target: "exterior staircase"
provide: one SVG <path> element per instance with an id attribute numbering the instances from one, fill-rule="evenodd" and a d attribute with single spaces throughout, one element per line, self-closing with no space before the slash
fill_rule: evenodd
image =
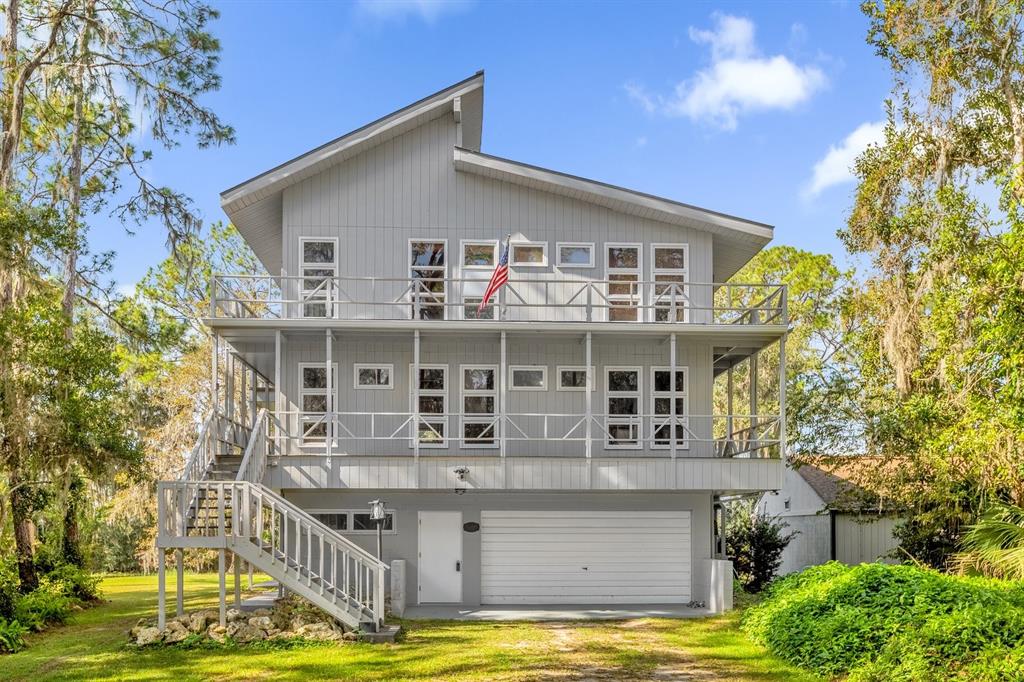
<path id="1" fill-rule="evenodd" d="M 375 631 L 382 626 L 384 614 L 384 583 L 386 564 L 261 484 L 268 456 L 274 453 L 273 418 L 262 409 L 249 429 L 213 414 L 206 422 L 180 480 L 158 483 L 158 548 L 209 548 L 227 551 L 277 580 L 285 588 L 302 596 L 350 628 Z M 222 619 L 225 608 L 222 576 L 221 607 Z M 238 443 L 243 435 L 247 441 L 241 448 Z"/>

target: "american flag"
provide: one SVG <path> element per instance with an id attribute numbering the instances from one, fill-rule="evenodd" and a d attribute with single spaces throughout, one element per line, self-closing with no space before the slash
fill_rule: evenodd
<path id="1" fill-rule="evenodd" d="M 509 276 L 509 271 L 508 266 L 510 235 L 508 235 L 505 242 L 501 255 L 478 307 L 477 313 L 481 314 L 488 304 L 490 300 L 508 280 Z"/>

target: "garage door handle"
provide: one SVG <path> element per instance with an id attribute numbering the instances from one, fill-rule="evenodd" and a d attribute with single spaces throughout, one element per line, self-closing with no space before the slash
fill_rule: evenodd
<path id="1" fill-rule="evenodd" d="M 461 571 L 461 561 L 456 561 L 455 566 L 456 573 Z"/>

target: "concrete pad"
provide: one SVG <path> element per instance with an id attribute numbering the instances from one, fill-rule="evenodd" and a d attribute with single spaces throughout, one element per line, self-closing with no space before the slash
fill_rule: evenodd
<path id="1" fill-rule="evenodd" d="M 401 632 L 401 626 L 392 624 L 385 624 L 382 629 L 374 632 L 364 631 L 359 631 L 359 641 L 373 643 L 394 643 L 398 634 Z"/>
<path id="2" fill-rule="evenodd" d="M 406 607 L 404 618 L 414 620 L 513 621 L 519 620 L 538 621 L 623 620 L 641 618 L 672 618 L 679 619 L 706 617 L 714 615 L 708 608 L 694 608 L 681 604 L 658 604 L 575 605 L 498 605 L 476 606 L 452 605 L 411 605 Z"/>

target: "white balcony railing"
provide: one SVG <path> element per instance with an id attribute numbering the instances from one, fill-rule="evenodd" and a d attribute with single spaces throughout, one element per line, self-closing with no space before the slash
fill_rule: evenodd
<path id="1" fill-rule="evenodd" d="M 648 456 L 670 456 L 673 450 L 671 436 L 674 427 L 676 435 L 675 452 L 681 457 L 779 458 L 780 421 L 777 415 L 682 415 L 674 417 L 662 414 L 621 415 L 591 414 L 589 439 L 587 433 L 587 415 L 577 413 L 524 413 L 497 415 L 442 413 L 434 414 L 399 412 L 337 412 L 333 414 L 291 411 L 278 414 L 278 451 L 283 454 L 384 455 L 410 454 L 415 445 L 426 454 L 473 451 L 475 455 L 501 454 L 502 447 L 506 456 L 536 456 L 579 457 L 587 455 L 589 441 L 591 457 L 618 456 L 630 453 Z M 469 436 L 463 425 L 475 426 Z"/>
<path id="2" fill-rule="evenodd" d="M 215 318 L 254 319 L 282 319 L 503 321 L 653 323 L 785 326 L 788 322 L 785 285 L 692 283 L 673 280 L 641 281 L 616 279 L 577 281 L 553 278 L 512 279 L 500 292 L 498 300 L 479 313 L 477 308 L 487 283 L 487 278 L 402 278 L 215 275 L 212 283 L 211 316 Z"/>

